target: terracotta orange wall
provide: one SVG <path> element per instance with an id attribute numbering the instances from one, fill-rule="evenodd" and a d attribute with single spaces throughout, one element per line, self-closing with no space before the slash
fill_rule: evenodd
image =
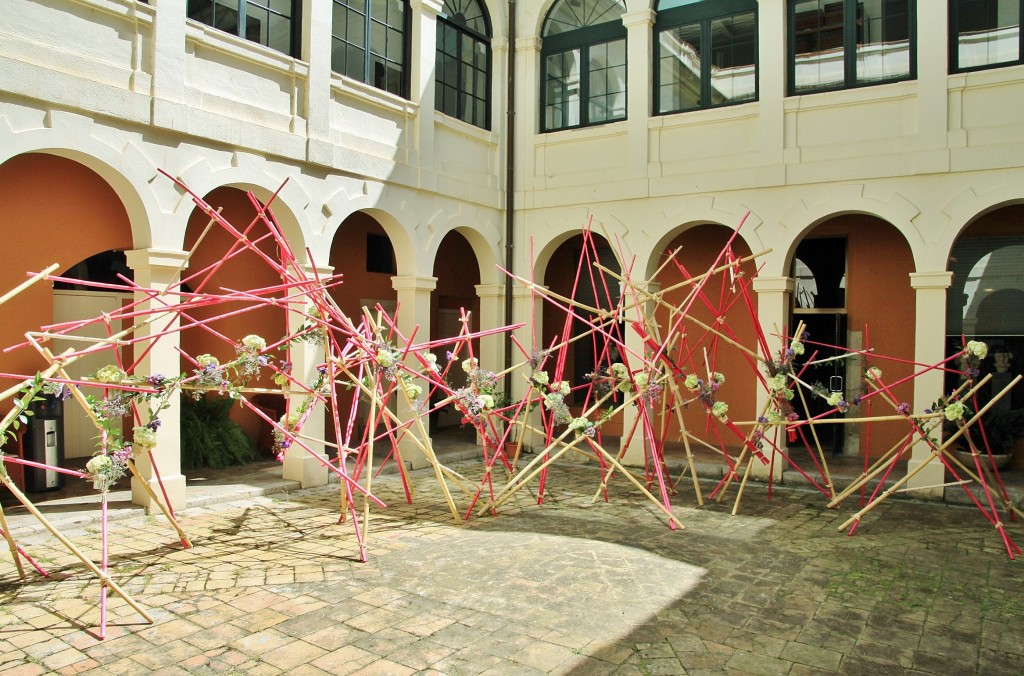
<path id="1" fill-rule="evenodd" d="M 186 276 L 199 275 L 187 283 L 194 290 L 212 294 L 227 293 L 223 289 L 248 290 L 281 284 L 280 276 L 254 252 L 246 250 L 226 259 L 237 238 L 215 224 L 190 258 Z M 279 308 L 260 307 L 238 315 L 216 319 L 209 323 L 210 328 L 236 343 L 249 334 L 258 334 L 270 344 L 284 336 L 286 331 L 285 313 Z M 241 231 L 252 221 L 256 213 L 244 192 L 231 188 L 217 188 L 204 198 L 214 208 L 221 207 L 224 218 Z M 182 319 L 181 348 L 194 357 L 208 352 L 224 363 L 234 358 L 236 353 L 233 345 L 199 327 L 188 328 Z M 252 307 L 251 303 L 227 303 L 191 310 L 188 314 L 196 320 L 205 320 L 246 307 Z M 232 407 L 231 417 L 243 426 L 250 438 L 255 439 L 260 426 L 260 419 L 243 407 Z M 196 208 L 190 218 L 186 235 L 186 249 L 191 249 L 208 223 L 208 217 Z M 259 244 L 259 250 L 276 260 L 278 256 L 275 243 L 268 239 Z M 256 239 L 267 233 L 265 225 L 258 223 L 250 234 L 250 239 Z M 260 378 L 249 383 L 254 386 L 272 386 L 268 372 Z M 222 266 L 211 276 L 207 271 L 226 257 Z M 182 358 L 182 371 L 192 371 L 195 367 Z M 284 359 L 284 351 L 271 356 Z"/>
<path id="2" fill-rule="evenodd" d="M 848 329 L 852 331 L 866 331 L 866 339 L 876 354 L 908 360 L 913 360 L 916 306 L 915 293 L 910 284 L 909 274 L 914 271 L 912 255 L 908 244 L 895 228 L 876 218 L 863 215 L 848 215 L 833 219 L 815 229 L 809 236 L 839 236 L 847 238 L 847 295 Z M 870 429 L 870 456 L 875 457 L 884 453 L 907 432 L 905 422 L 872 423 Z M 868 364 L 882 369 L 884 382 L 892 383 L 912 374 L 912 366 L 872 357 Z M 896 401 L 913 403 L 912 381 L 894 389 Z M 889 415 L 894 412 L 876 396 L 870 410 L 872 415 Z M 863 426 L 861 432 L 861 455 L 866 450 L 869 439 Z M 936 318 L 936 331 L 944 324 L 944 318 Z M 859 414 L 866 414 L 867 405 L 860 407 Z M 858 415 L 856 407 L 850 415 Z"/>
<path id="3" fill-rule="evenodd" d="M 451 338 L 440 334 L 438 309 L 455 310 L 465 309 L 470 315 L 470 330 L 480 330 L 479 301 L 475 287 L 480 282 L 479 269 L 474 252 L 466 238 L 456 232 L 447 235 L 439 248 L 432 274 L 437 278 L 437 286 L 431 298 L 431 339 Z M 442 359 L 447 348 L 433 351 Z M 474 341 L 473 349 L 475 354 L 479 354 L 479 341 Z M 496 369 L 497 364 L 488 366 Z"/>
<path id="4" fill-rule="evenodd" d="M 342 283 L 330 289 L 331 296 L 345 314 L 357 325 L 362 319 L 360 301 L 364 299 L 397 300 L 397 294 L 392 285 L 392 274 L 366 272 L 367 233 L 386 235 L 384 229 L 369 214 L 355 213 L 346 219 L 337 232 L 332 243 L 329 264 L 334 267 L 334 273 L 343 275 Z M 337 397 L 343 428 L 347 421 L 352 399 L 352 392 L 339 390 Z M 334 441 L 334 429 L 329 429 L 325 432 L 327 440 Z"/>
<path id="5" fill-rule="evenodd" d="M 53 263 L 59 264 L 58 274 L 93 255 L 108 250 L 133 249 L 131 225 L 126 211 L 116 193 L 99 175 L 77 162 L 47 154 L 28 154 L 13 158 L 0 166 L 0 230 L 2 234 L 5 265 L 0 271 L 0 291 L 5 292 L 26 280 L 26 271 L 36 272 Z M 53 322 L 52 283 L 39 282 L 0 307 L 3 319 L 0 323 L 0 345 L 5 347 L 23 341 L 25 332 Z M 33 349 L 22 349 L 9 353 L 0 353 L 0 372 L 30 374 L 46 366 Z"/>
<path id="6" fill-rule="evenodd" d="M 718 399 L 729 404 L 729 418 L 739 421 L 755 419 L 756 395 L 755 377 L 752 367 L 742 351 L 720 340 L 716 345 L 700 326 L 692 322 L 684 322 L 686 340 L 685 349 L 678 346 L 671 353 L 684 374 L 695 373 L 702 379 L 707 375 L 704 359 L 704 348 L 708 347 L 708 360 L 711 370 L 722 373 L 726 380 L 718 394 Z M 687 314 L 710 326 L 715 326 L 721 308 L 724 325 L 735 334 L 734 340 L 756 352 L 757 346 L 751 312 L 741 299 L 727 310 L 721 301 L 736 298 L 729 289 L 729 276 L 718 272 L 704 285 L 703 294 L 716 310 L 712 310 L 698 300 Z M 678 236 L 667 246 L 663 256 L 680 247 L 675 260 L 683 265 L 691 276 L 701 275 L 710 268 L 727 242 L 732 230 L 720 225 L 705 224 L 689 229 Z M 716 438 L 708 426 L 708 415 L 700 405 L 692 404 L 682 413 L 688 431 L 717 446 Z M 655 278 L 665 290 L 686 278 L 672 262 Z M 665 293 L 665 301 L 677 307 L 683 305 L 692 286 Z M 719 433 L 728 447 L 739 447 L 739 440 L 719 424 Z M 733 244 L 733 253 L 739 257 L 749 256 L 750 250 L 738 237 Z M 669 422 L 666 441 L 676 441 L 679 437 L 678 424 L 673 417 Z M 668 325 L 668 310 L 662 309 L 655 314 L 664 331 Z M 754 263 L 747 263 L 742 268 L 747 282 L 755 272 Z"/>

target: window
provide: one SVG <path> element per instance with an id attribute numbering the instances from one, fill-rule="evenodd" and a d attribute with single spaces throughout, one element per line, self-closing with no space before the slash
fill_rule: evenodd
<path id="1" fill-rule="evenodd" d="M 1024 11 L 1024 0 L 951 0 L 949 9 L 951 42 L 950 47 L 950 68 L 952 72 L 957 72 L 1024 63 L 1024 45 L 1020 28 Z"/>
<path id="2" fill-rule="evenodd" d="M 435 107 L 438 111 L 485 129 L 489 128 L 489 92 L 490 50 L 489 46 L 490 30 L 488 17 L 482 3 L 477 0 L 446 0 L 437 22 Z"/>
<path id="3" fill-rule="evenodd" d="M 263 45 L 292 56 L 298 56 L 299 44 L 298 34 L 300 29 L 298 0 L 188 0 L 187 9 L 188 17 L 213 27 Z"/>
<path id="4" fill-rule="evenodd" d="M 626 31 L 621 19 L 625 9 L 624 0 L 561 0 L 552 7 L 543 27 L 542 66 L 542 130 L 549 131 L 599 124 L 626 118 Z"/>
<path id="5" fill-rule="evenodd" d="M 655 28 L 656 50 L 655 89 L 655 109 L 658 114 L 713 107 L 757 100 L 757 78 L 756 63 L 757 47 L 756 2 L 752 0 L 660 0 Z"/>
<path id="6" fill-rule="evenodd" d="M 333 0 L 332 55 L 332 69 L 336 72 L 399 96 L 407 96 L 408 27 L 409 13 L 406 0 Z"/>
<path id="7" fill-rule="evenodd" d="M 915 78 L 916 68 L 914 56 L 915 28 L 915 0 L 788 0 L 789 42 L 789 94 L 799 94 L 877 84 Z"/>

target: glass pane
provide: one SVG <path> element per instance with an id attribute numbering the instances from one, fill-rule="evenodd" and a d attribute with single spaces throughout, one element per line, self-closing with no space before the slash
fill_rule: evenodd
<path id="1" fill-rule="evenodd" d="M 467 29 L 481 36 L 487 37 L 488 33 L 484 10 L 482 4 L 477 0 L 446 0 L 439 16 L 462 28 Z"/>
<path id="2" fill-rule="evenodd" d="M 1020 48 L 1020 0 L 960 0 L 956 10 L 956 16 L 958 24 L 957 45 L 958 67 L 964 69 L 1017 61 L 1021 59 Z"/>
<path id="3" fill-rule="evenodd" d="M 794 79 L 793 87 L 795 92 L 800 92 L 845 85 L 844 46 L 843 38 L 844 16 L 842 0 L 802 0 L 792 3 L 791 10 L 794 21 L 793 45 Z"/>
<path id="4" fill-rule="evenodd" d="M 756 41 L 755 14 L 751 12 L 725 18 L 710 21 L 711 34 L 710 57 L 711 61 L 710 105 L 751 100 L 756 97 Z"/>
<path id="5" fill-rule="evenodd" d="M 625 57 L 624 40 L 621 40 L 589 47 L 588 80 L 589 89 L 588 98 L 588 123 L 596 123 L 625 118 L 626 101 L 625 90 Z"/>
<path id="6" fill-rule="evenodd" d="M 292 54 L 292 23 L 290 19 L 274 14 L 270 14 L 269 19 L 268 40 L 267 45 L 272 48 L 287 54 Z"/>
<path id="7" fill-rule="evenodd" d="M 344 74 L 352 78 L 362 82 L 368 82 L 365 69 L 366 57 L 365 49 L 353 45 L 349 45 L 347 51 L 347 58 L 346 67 Z"/>
<path id="8" fill-rule="evenodd" d="M 856 80 L 860 83 L 896 79 L 910 74 L 910 0 L 864 0 L 857 5 L 856 48 Z"/>
<path id="9" fill-rule="evenodd" d="M 565 128 L 578 125 L 580 121 L 580 94 L 579 49 L 548 56 L 545 60 L 545 89 L 544 128 L 548 130 Z"/>
<path id="10" fill-rule="evenodd" d="M 658 57 L 659 79 L 658 113 L 663 113 L 696 108 L 702 106 L 700 81 L 701 75 L 701 25 L 697 23 L 677 27 L 662 31 L 658 35 L 659 46 Z"/>
<path id="11" fill-rule="evenodd" d="M 542 36 L 549 36 L 586 27 L 612 22 L 618 22 L 621 26 L 621 18 L 625 10 L 625 0 L 561 0 L 552 8 L 545 22 Z"/>

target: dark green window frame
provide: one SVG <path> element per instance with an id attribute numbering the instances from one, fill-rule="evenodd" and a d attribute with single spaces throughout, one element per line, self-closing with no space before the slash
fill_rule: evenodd
<path id="1" fill-rule="evenodd" d="M 701 2 L 658 10 L 654 36 L 653 76 L 654 88 L 654 109 L 656 116 L 696 110 L 743 104 L 758 100 L 759 75 L 758 68 L 758 17 L 756 0 L 705 0 Z M 713 21 L 745 14 L 750 12 L 754 14 L 754 92 L 752 97 L 728 101 L 716 104 L 712 102 L 712 74 L 713 60 L 708 52 L 713 46 L 711 35 Z M 696 106 L 663 109 L 661 98 L 662 89 L 660 55 L 660 37 L 662 32 L 686 25 L 700 23 L 701 64 L 700 83 L 700 105 Z M 659 7 L 663 5 L 669 3 L 659 3 Z"/>
<path id="2" fill-rule="evenodd" d="M 409 82 L 411 7 L 407 0 L 332 0 L 332 70 L 379 89 L 405 98 L 409 97 Z M 393 16 L 394 9 L 401 7 L 401 18 Z M 339 17 L 343 20 L 339 26 Z"/>
<path id="3" fill-rule="evenodd" d="M 809 34 L 819 37 L 825 29 L 821 26 L 809 29 L 798 23 L 796 7 L 807 0 L 787 0 L 787 93 L 791 96 L 872 86 L 917 79 L 916 62 L 917 43 L 916 18 L 917 0 L 906 0 L 909 61 L 907 72 L 892 77 L 858 81 L 857 63 L 858 19 L 863 19 L 863 3 L 855 0 L 835 0 L 825 6 L 825 13 L 839 16 L 836 12 L 841 3 L 841 24 L 826 23 L 827 29 L 841 33 L 841 43 L 843 47 L 843 82 L 815 87 L 811 86 L 798 91 L 796 79 L 796 55 L 799 42 Z M 905 0 L 885 0 L 888 2 L 901 2 Z"/>
<path id="4" fill-rule="evenodd" d="M 595 126 L 626 120 L 625 110 L 620 117 L 591 121 L 589 107 L 591 97 L 589 84 L 590 76 L 590 48 L 602 49 L 613 43 L 621 40 L 626 54 L 626 29 L 622 22 L 617 20 L 584 27 L 551 35 L 543 36 L 541 55 L 540 127 L 542 132 L 551 132 Z M 548 83 L 547 66 L 549 58 L 570 53 L 579 49 L 579 61 L 581 65 L 579 88 L 579 121 L 575 124 L 566 124 L 550 127 L 546 124 L 547 96 Z M 624 72 L 622 94 L 628 97 L 628 83 Z M 557 2 L 549 12 L 549 19 L 558 6 Z M 623 67 L 628 69 L 628 56 L 623 59 Z"/>
<path id="5" fill-rule="evenodd" d="M 976 19 L 980 9 L 994 10 L 996 7 L 984 7 L 993 3 L 975 0 L 949 0 L 949 69 L 951 73 L 970 72 L 1024 64 L 1024 30 L 1020 30 L 1024 22 L 1024 0 L 1017 0 L 1016 27 L 1017 34 L 1016 38 L 1017 54 L 1015 58 L 992 61 L 975 65 L 961 66 L 960 61 L 961 31 L 961 9 L 972 12 Z M 998 25 L 991 28 L 997 29 Z"/>
<path id="6" fill-rule="evenodd" d="M 187 17 L 218 29 L 271 48 L 294 57 L 299 57 L 301 28 L 301 0 L 187 0 Z M 271 44 L 270 35 L 270 23 L 274 21 L 288 21 L 288 29 L 286 34 L 287 44 Z M 260 18 L 266 18 L 267 26 L 263 25 Z M 268 32 L 263 35 L 263 28 Z"/>
<path id="7" fill-rule="evenodd" d="M 492 52 L 490 46 L 491 26 L 484 0 L 446 0 L 437 20 L 437 37 L 435 67 L 435 109 L 475 126 L 489 130 L 491 122 L 490 99 L 492 64 Z M 485 50 L 484 60 L 482 64 L 474 57 L 479 46 Z M 477 12 L 474 16 L 466 16 L 467 9 Z M 448 105 L 449 97 L 454 98 L 454 106 Z M 454 38 L 453 44 L 446 41 L 446 37 Z M 454 65 L 453 73 L 446 65 Z"/>

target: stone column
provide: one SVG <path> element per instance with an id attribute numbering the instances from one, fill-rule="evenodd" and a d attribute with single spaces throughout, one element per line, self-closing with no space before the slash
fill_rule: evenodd
<path id="1" fill-rule="evenodd" d="M 475 287 L 479 299 L 480 307 L 479 327 L 481 331 L 498 328 L 504 326 L 504 284 L 480 284 Z M 498 372 L 504 369 L 504 354 L 505 334 L 501 333 L 482 338 L 479 342 L 479 352 L 478 356 L 480 363 L 484 368 Z M 513 350 L 513 365 L 523 358 Z"/>
<path id="2" fill-rule="evenodd" d="M 282 469 L 282 479 L 299 481 L 302 488 L 327 485 L 330 471 L 325 465 L 327 457 L 323 443 L 302 438 L 302 443 L 306 448 L 294 444 L 286 451 Z M 289 351 L 292 364 L 292 376 L 299 382 L 312 387 L 319 375 L 316 369 L 326 362 L 326 346 L 299 341 L 292 345 Z M 325 434 L 325 405 L 321 403 L 310 403 L 311 411 L 299 434 L 323 440 Z M 305 312 L 309 308 L 297 307 L 287 313 L 288 332 L 293 333 L 306 321 Z M 297 412 L 309 395 L 303 390 L 286 390 L 289 413 Z M 333 274 L 333 267 L 317 267 L 316 272 L 321 279 Z M 305 271 L 308 279 L 315 279 L 314 268 L 306 266 Z"/>
<path id="3" fill-rule="evenodd" d="M 781 327 L 788 324 L 791 297 L 795 289 L 795 279 L 785 276 L 757 276 L 752 283 L 757 296 L 758 324 L 765 329 L 776 326 Z M 764 478 L 768 476 L 770 466 L 774 468 L 772 480 L 777 481 L 781 478 L 785 463 L 782 458 L 775 458 L 774 462 L 767 466 L 755 461 L 752 466 L 752 474 Z M 753 381 L 752 386 L 757 388 L 756 410 L 760 412 L 769 401 L 769 393 Z M 773 344 L 773 338 L 768 337 L 770 350 L 782 349 L 782 343 Z M 777 445 L 784 442 L 784 431 L 779 430 Z"/>
<path id="4" fill-rule="evenodd" d="M 644 432 L 642 422 L 637 422 L 638 416 L 638 408 L 632 404 L 622 410 L 623 431 L 620 443 L 620 451 L 625 451 L 621 461 L 626 465 L 635 466 L 642 466 L 644 462 Z M 643 340 L 639 334 L 634 330 L 628 317 L 624 329 L 627 354 L 624 363 L 628 364 L 629 369 L 634 372 L 642 366 L 641 360 L 645 352 Z M 662 284 L 652 281 L 646 283 L 645 290 L 652 295 L 659 292 Z M 646 316 L 651 316 L 655 309 L 655 305 L 653 301 L 646 302 L 640 311 Z M 638 425 L 630 438 L 630 433 L 633 428 L 634 424 Z"/>
<path id="5" fill-rule="evenodd" d="M 915 168 L 920 173 L 949 171 L 949 154 L 947 148 L 948 129 L 957 129 L 949 122 L 949 104 L 950 100 L 948 67 L 949 43 L 949 25 L 948 4 L 940 2 L 931 4 L 928 9 L 917 13 L 916 49 L 917 79 L 917 137 L 918 151 L 915 155 Z M 927 154 L 920 151 L 932 151 Z"/>
<path id="6" fill-rule="evenodd" d="M 410 100 L 418 104 L 418 109 L 415 128 L 417 157 L 416 164 L 422 168 L 434 162 L 435 92 L 436 82 L 435 74 L 436 52 L 437 16 L 443 6 L 443 0 L 410 0 L 409 6 L 411 13 L 411 57 L 409 65 Z M 436 178 L 422 183 L 420 187 L 429 188 L 436 187 Z"/>
<path id="7" fill-rule="evenodd" d="M 180 413 L 180 399 L 173 397 L 168 408 L 158 414 L 162 423 L 157 432 L 157 445 L 151 452 L 171 506 L 175 510 L 184 508 L 186 499 L 186 481 L 181 472 Z M 134 349 L 137 355 L 153 346 L 135 369 L 134 374 L 140 377 L 158 374 L 173 377 L 181 372 L 179 352 L 179 317 L 172 313 L 151 315 L 156 319 L 135 331 L 135 338 L 142 338 L 160 332 L 168 332 L 153 343 L 146 340 L 136 343 Z M 173 250 L 141 249 L 126 251 L 127 264 L 134 270 L 134 280 L 141 288 L 158 291 L 175 288 L 180 279 L 180 271 L 188 259 L 189 252 Z M 137 467 L 143 478 L 157 495 L 163 496 L 153 466 L 146 454 L 138 458 Z M 159 509 L 136 477 L 132 477 L 132 502 L 144 507 L 148 513 Z M 160 303 L 149 300 L 139 305 L 138 310 L 153 310 L 160 307 Z M 145 299 L 147 295 L 138 293 L 135 301 Z"/>
<path id="8" fill-rule="evenodd" d="M 543 301 L 538 295 L 535 301 L 528 289 L 517 284 L 513 289 L 513 319 L 515 323 L 524 323 L 523 327 L 513 332 L 520 344 L 528 351 L 532 350 L 534 329 L 538 340 L 537 350 L 545 348 L 540 342 L 543 336 Z M 524 445 L 538 450 L 544 447 L 543 433 L 539 431 L 527 432 L 524 438 Z M 527 384 L 524 379 L 516 378 L 513 382 L 513 397 L 520 399 L 525 395 Z M 540 431 L 541 422 L 540 407 L 527 414 L 527 424 Z M 549 358 L 543 367 L 553 379 L 554 360 Z M 513 364 L 521 359 L 514 353 Z M 538 291 L 546 290 L 546 287 L 539 287 Z"/>
<path id="9" fill-rule="evenodd" d="M 431 294 L 436 288 L 437 278 L 412 275 L 397 275 L 392 278 L 392 286 L 396 290 L 398 303 L 397 322 L 399 329 L 407 340 L 411 338 L 416 342 L 425 342 L 429 340 L 431 328 Z M 417 445 L 410 440 L 400 442 L 399 447 L 404 460 L 411 462 L 413 469 L 429 466 L 426 458 Z M 403 395 L 396 391 L 395 397 L 397 417 L 402 421 L 407 421 L 420 414 L 408 405 Z M 419 361 L 411 361 L 411 369 L 420 370 Z M 419 435 L 419 428 L 414 424 L 410 429 L 410 433 Z M 426 431 L 428 423 L 425 416 L 422 423 Z M 399 349 L 405 346 L 398 344 Z"/>
<path id="10" fill-rule="evenodd" d="M 947 291 L 952 281 L 952 272 L 942 271 L 910 273 L 910 282 L 916 293 L 915 324 L 915 360 L 920 363 L 933 364 L 945 358 L 945 324 Z M 935 369 L 914 377 L 914 411 L 921 411 L 942 396 L 944 385 L 943 371 Z M 912 478 L 908 484 L 916 497 L 938 499 L 943 497 L 943 488 L 922 488 L 943 483 L 945 474 L 943 465 L 937 460 L 931 460 L 929 464 Z M 931 451 L 927 444 L 919 442 L 913 446 L 907 469 L 912 471 L 931 459 Z"/>
<path id="11" fill-rule="evenodd" d="M 653 44 L 652 28 L 655 20 L 655 11 L 648 9 L 624 13 L 621 19 L 627 31 L 627 130 L 630 174 L 635 177 L 646 177 L 648 160 L 648 123 L 652 110 L 652 85 L 651 68 L 657 66 L 652 64 Z"/>

